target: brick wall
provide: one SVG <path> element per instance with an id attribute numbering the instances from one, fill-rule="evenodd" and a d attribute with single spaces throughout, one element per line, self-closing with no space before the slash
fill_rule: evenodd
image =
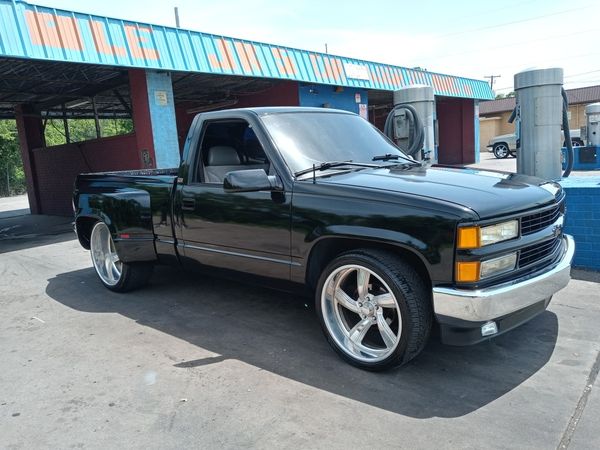
<path id="1" fill-rule="evenodd" d="M 142 167 L 136 147 L 136 139 L 135 132 L 131 134 L 45 148 L 33 149 L 34 165 L 39 186 L 40 205 L 42 214 L 69 216 L 73 214 L 71 202 L 73 187 L 76 176 L 80 173 L 116 170 L 138 169 Z"/>
<path id="2" fill-rule="evenodd" d="M 565 225 L 565 232 L 573 236 L 576 244 L 576 250 L 574 260 L 574 266 L 593 270 L 600 270 L 600 177 L 589 177 L 584 178 L 567 178 L 561 182 L 566 192 L 566 205 L 567 209 Z"/>

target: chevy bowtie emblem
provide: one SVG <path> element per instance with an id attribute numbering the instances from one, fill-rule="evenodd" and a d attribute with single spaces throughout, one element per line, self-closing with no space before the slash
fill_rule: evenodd
<path id="1" fill-rule="evenodd" d="M 561 234 L 562 230 L 562 226 L 560 225 L 555 225 L 553 228 L 553 235 L 555 238 L 559 236 Z"/>

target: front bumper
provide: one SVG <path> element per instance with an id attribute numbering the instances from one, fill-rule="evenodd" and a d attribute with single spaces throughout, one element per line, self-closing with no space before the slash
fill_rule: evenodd
<path id="1" fill-rule="evenodd" d="M 442 339 L 450 342 L 454 339 L 444 339 L 444 327 L 455 329 L 480 329 L 481 325 L 489 321 L 503 322 L 508 325 L 499 330 L 498 334 L 519 325 L 544 310 L 553 294 L 566 286 L 570 279 L 570 269 L 575 250 L 575 244 L 573 238 L 567 234 L 563 236 L 563 254 L 559 261 L 552 267 L 548 268 L 542 273 L 535 274 L 495 286 L 477 290 L 473 290 L 439 287 L 433 288 L 433 301 L 434 311 L 439 322 L 442 326 Z M 475 339 L 474 333 L 468 333 L 472 336 L 465 344 L 478 342 L 487 338 L 479 335 L 479 339 Z M 521 320 L 514 320 L 517 316 Z"/>

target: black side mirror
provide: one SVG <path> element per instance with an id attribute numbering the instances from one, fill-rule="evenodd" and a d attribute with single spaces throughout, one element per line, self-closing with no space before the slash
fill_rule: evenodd
<path id="1" fill-rule="evenodd" d="M 276 176 L 268 176 L 264 169 L 253 169 L 249 170 L 240 170 L 228 172 L 225 176 L 223 184 L 223 187 L 226 192 L 242 192 L 267 191 L 272 191 L 281 190 Z"/>

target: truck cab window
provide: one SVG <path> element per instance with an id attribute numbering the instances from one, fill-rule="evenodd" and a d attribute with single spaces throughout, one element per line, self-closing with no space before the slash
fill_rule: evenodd
<path id="1" fill-rule="evenodd" d="M 196 180 L 208 183 L 222 184 L 225 176 L 228 172 L 238 170 L 263 169 L 269 174 L 270 165 L 263 148 L 252 128 L 246 121 L 237 120 L 235 121 L 220 121 L 210 123 L 206 126 L 200 149 L 200 156 L 196 170 Z"/>

